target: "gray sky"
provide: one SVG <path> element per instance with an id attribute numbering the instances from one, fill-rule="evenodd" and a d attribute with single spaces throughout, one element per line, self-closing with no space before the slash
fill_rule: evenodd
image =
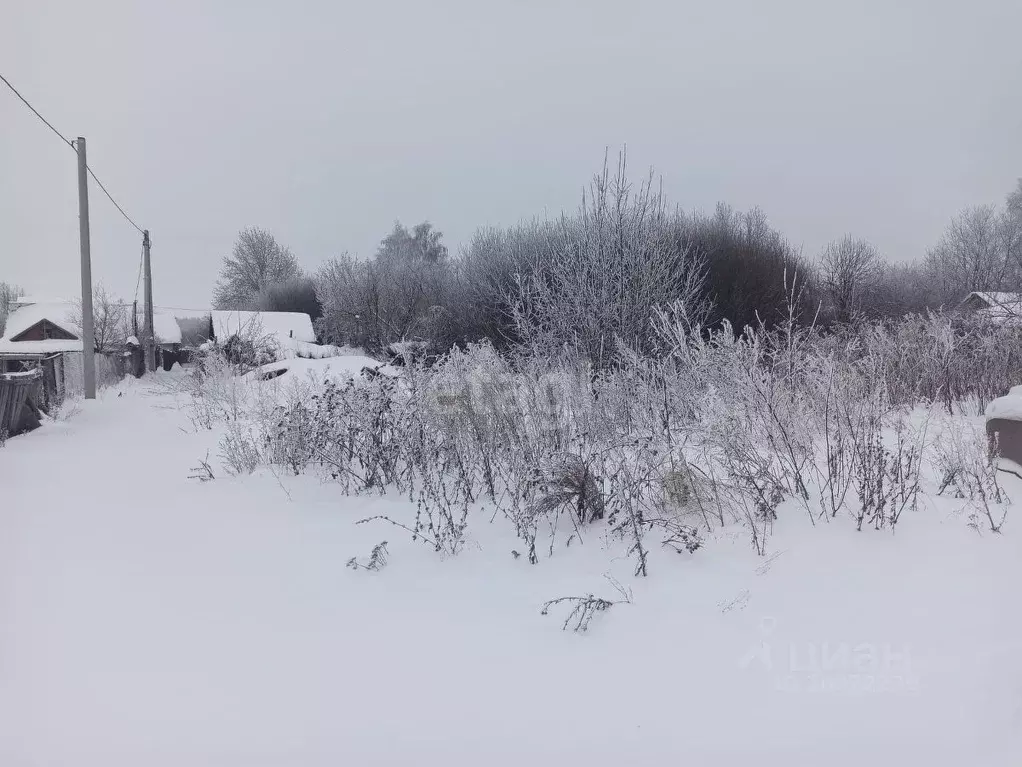
<path id="1" fill-rule="evenodd" d="M 506 224 L 576 206 L 582 186 L 601 163 L 604 150 L 626 144 L 635 178 L 654 165 L 671 200 L 684 208 L 710 210 L 721 199 L 741 208 L 761 205 L 774 225 L 809 254 L 847 231 L 871 239 L 893 260 L 920 257 L 958 208 L 1002 200 L 1022 173 L 1022 3 L 1017 0 L 840 0 L 668 0 L 366 1 L 252 2 L 213 0 L 63 2 L 6 0 L 0 25 L 0 70 L 65 135 L 87 137 L 90 164 L 131 216 L 152 232 L 156 304 L 207 307 L 218 267 L 241 227 L 269 228 L 311 270 L 342 250 L 369 256 L 394 222 L 433 221 L 453 250 L 480 225 Z M 75 157 L 5 88 L 0 88 L 0 278 L 41 293 L 70 295 L 79 289 Z M 129 300 L 135 294 L 140 238 L 93 186 L 90 192 L 94 278 Z"/>

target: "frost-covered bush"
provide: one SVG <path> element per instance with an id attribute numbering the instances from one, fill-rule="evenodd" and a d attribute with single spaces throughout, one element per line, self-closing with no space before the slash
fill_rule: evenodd
<path id="1" fill-rule="evenodd" d="M 969 423 L 945 424 L 939 439 L 935 440 L 932 461 L 939 478 L 938 495 L 948 495 L 964 501 L 971 525 L 978 526 L 980 518 L 984 518 L 991 531 L 999 533 L 1005 521 L 1010 500 L 998 481 L 997 464 L 999 453 L 996 438 L 990 439 L 985 433 Z"/>
<path id="2" fill-rule="evenodd" d="M 250 474 L 256 469 L 262 458 L 259 448 L 258 440 L 254 435 L 251 427 L 237 421 L 227 423 L 226 431 L 220 442 L 220 458 L 229 473 L 233 475 Z"/>
<path id="3" fill-rule="evenodd" d="M 237 371 L 223 355 L 215 353 L 203 355 L 194 369 L 174 384 L 185 399 L 184 408 L 196 429 L 212 430 L 219 423 L 237 421 L 248 417 L 254 405 L 250 402 L 247 382 L 238 376 Z"/>
<path id="4" fill-rule="evenodd" d="M 744 525 L 755 551 L 765 554 L 778 516 L 799 508 L 815 524 L 850 519 L 857 528 L 894 529 L 906 511 L 917 507 L 926 457 L 934 457 L 929 425 L 937 408 L 960 410 L 963 401 L 981 402 L 1016 375 L 1013 351 L 999 363 L 981 323 L 939 315 L 827 330 L 798 325 L 793 309 L 787 321 L 737 331 L 726 324 L 711 330 L 692 322 L 681 305 L 656 312 L 651 352 L 618 345 L 614 365 L 596 365 L 588 355 L 569 348 L 546 354 L 500 353 L 487 343 L 452 349 L 427 366 L 410 357 L 400 380 L 383 377 L 318 383 L 264 415 L 260 458 L 299 474 L 312 468 L 336 482 L 345 493 L 396 493 L 410 500 L 409 519 L 387 519 L 444 555 L 460 551 L 474 519 L 502 519 L 513 526 L 531 563 L 595 534 L 625 541 L 639 575 L 647 573 L 651 548 L 662 545 L 686 554 L 700 548 L 700 532 L 732 524 Z M 976 447 L 961 487 L 997 530 L 998 494 Z M 974 375 L 950 351 L 927 358 L 920 346 L 957 350 L 990 368 Z M 208 398 L 218 412 L 231 412 L 232 398 L 213 386 Z M 797 305 L 797 280 L 790 281 L 791 306 Z M 998 337 L 1006 344 L 1016 331 L 1002 328 Z"/>

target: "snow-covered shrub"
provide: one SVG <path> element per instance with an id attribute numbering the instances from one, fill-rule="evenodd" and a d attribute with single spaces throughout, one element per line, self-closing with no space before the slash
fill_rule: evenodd
<path id="1" fill-rule="evenodd" d="M 269 425 L 269 430 L 262 439 L 269 449 L 269 455 L 272 463 L 285 466 L 296 476 L 304 472 L 307 467 L 316 460 L 317 447 L 315 437 L 318 425 L 313 421 L 312 411 L 304 403 L 297 401 L 276 409 Z"/>
<path id="2" fill-rule="evenodd" d="M 968 379 L 953 359 L 935 366 L 913 347 L 920 343 L 939 343 L 948 328 L 966 327 L 965 344 L 982 349 L 971 325 L 934 316 L 827 331 L 796 325 L 793 288 L 788 321 L 736 331 L 725 324 L 710 330 L 690 322 L 682 306 L 658 311 L 653 325 L 656 347 L 649 354 L 619 345 L 616 365 L 599 367 L 570 347 L 545 354 L 499 353 L 487 343 L 453 349 L 428 366 L 411 358 L 402 378 L 319 383 L 265 418 L 263 458 L 298 473 L 317 466 L 349 493 L 395 492 L 415 505 L 407 521 L 390 520 L 443 553 L 459 551 L 476 507 L 487 506 L 512 524 L 534 563 L 596 526 L 626 541 L 640 575 L 647 572 L 651 536 L 681 552 L 697 549 L 699 531 L 736 523 L 746 526 L 754 549 L 765 554 L 775 521 L 789 499 L 816 523 L 848 515 L 859 527 L 892 528 L 918 501 L 929 418 L 929 395 L 952 387 L 956 407 L 963 397 L 987 397 L 995 376 Z M 997 374 L 1010 378 L 1010 365 Z"/>
<path id="3" fill-rule="evenodd" d="M 222 347 L 222 353 L 229 363 L 240 372 L 244 372 L 277 361 L 279 356 L 276 342 L 270 337 L 253 337 L 249 334 L 235 334 L 226 339 Z"/>
<path id="4" fill-rule="evenodd" d="M 83 398 L 77 393 L 72 395 L 67 395 L 60 399 L 51 411 L 50 415 L 55 421 L 66 422 L 71 420 L 81 413 Z"/>
<path id="5" fill-rule="evenodd" d="M 544 603 L 541 611 L 541 615 L 548 615 L 551 608 L 557 606 L 568 605 L 572 607 L 562 625 L 562 630 L 568 630 L 570 625 L 575 633 L 583 633 L 587 631 L 592 620 L 597 614 L 606 612 L 612 607 L 618 604 L 630 604 L 632 600 L 632 592 L 608 575 L 604 576 L 620 595 L 620 599 L 612 600 L 589 594 L 585 596 L 569 596 L 552 599 Z"/>
<path id="6" fill-rule="evenodd" d="M 376 572 L 383 569 L 388 563 L 388 558 L 387 541 L 382 541 L 374 546 L 370 554 L 369 558 L 365 564 L 360 563 L 356 557 L 349 559 L 345 566 L 355 570 L 361 569 Z"/>
<path id="7" fill-rule="evenodd" d="M 207 450 L 206 456 L 198 461 L 198 465 L 190 469 L 189 479 L 195 479 L 202 483 L 214 480 L 216 478 L 212 468 L 209 462 L 209 454 Z"/>
<path id="8" fill-rule="evenodd" d="M 991 531 L 999 533 L 1006 519 L 1007 511 L 1011 501 L 998 481 L 997 464 L 999 453 L 996 438 L 990 441 L 986 434 L 971 424 L 957 421 L 953 424 L 944 424 L 939 437 L 934 443 L 932 463 L 940 479 L 938 495 L 948 494 L 964 501 L 969 514 L 970 525 L 978 526 L 980 516 L 984 516 Z"/>
<path id="9" fill-rule="evenodd" d="M 541 494 L 534 505 L 535 513 L 541 515 L 556 514 L 569 509 L 578 525 L 584 526 L 604 517 L 605 505 L 601 489 L 597 487 L 594 474 L 589 465 L 580 457 L 572 454 L 568 454 L 561 457 L 554 466 L 550 467 L 542 481 Z"/>
<path id="10" fill-rule="evenodd" d="M 245 417 L 250 409 L 246 383 L 236 375 L 236 370 L 222 354 L 213 353 L 204 355 L 194 370 L 180 380 L 179 390 L 186 398 L 185 408 L 195 428 L 209 430 L 219 423 L 237 421 Z"/>
<path id="11" fill-rule="evenodd" d="M 565 347 L 601 368 L 613 363 L 619 338 L 635 348 L 648 349 L 649 325 L 654 307 L 675 302 L 700 318 L 708 312 L 705 296 L 706 263 L 700 252 L 679 239 L 679 222 L 651 177 L 635 186 L 628 182 L 623 154 L 614 175 L 606 165 L 593 179 L 577 214 L 538 228 L 531 237 L 535 250 L 519 263 L 509 302 L 515 333 L 534 354 Z"/>
<path id="12" fill-rule="evenodd" d="M 221 438 L 219 455 L 227 471 L 233 475 L 251 474 L 258 466 L 262 457 L 259 449 L 258 438 L 254 435 L 251 427 L 237 421 L 232 421 L 227 424 L 226 434 Z"/>

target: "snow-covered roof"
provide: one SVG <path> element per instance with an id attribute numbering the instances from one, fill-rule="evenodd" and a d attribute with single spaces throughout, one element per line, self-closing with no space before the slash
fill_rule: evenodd
<path id="1" fill-rule="evenodd" d="M 153 316 L 154 334 L 158 342 L 169 344 L 181 343 L 181 331 L 176 318 L 176 314 L 172 311 L 154 307 L 153 312 Z"/>
<path id="2" fill-rule="evenodd" d="M 8 316 L 3 340 L 10 340 L 42 321 L 47 320 L 69 333 L 77 337 L 81 335 L 81 330 L 77 325 L 75 318 L 77 313 L 73 304 L 65 302 L 63 303 L 41 303 L 22 306 L 16 309 Z"/>
<path id="3" fill-rule="evenodd" d="M 1022 397 L 1016 386 L 1005 396 L 992 400 L 985 409 L 984 414 L 987 419 L 1002 419 L 1007 420 L 1022 421 Z"/>
<path id="4" fill-rule="evenodd" d="M 154 333 L 158 342 L 164 344 L 179 344 L 183 343 L 182 327 L 178 320 L 189 320 L 208 319 L 210 315 L 210 310 L 194 310 L 178 308 L 171 308 L 154 306 L 153 313 Z"/>
<path id="5" fill-rule="evenodd" d="M 971 293 L 962 301 L 960 306 L 974 310 L 976 314 L 983 316 L 995 322 L 1022 322 L 1022 293 L 1008 292 L 985 292 L 977 291 Z"/>
<path id="6" fill-rule="evenodd" d="M 68 352 L 83 352 L 83 344 L 81 340 L 53 339 L 34 341 L 24 341 L 14 342 L 5 338 L 0 340 L 0 355 L 7 355 L 24 354 L 29 355 L 54 354 Z"/>
<path id="7" fill-rule="evenodd" d="M 279 340 L 278 345 L 279 357 L 286 358 L 323 359 L 340 356 L 349 356 L 360 355 L 365 356 L 363 350 L 357 350 L 350 347 L 341 347 L 330 345 L 321 345 L 287 338 Z"/>
<path id="8" fill-rule="evenodd" d="M 16 306 L 27 306 L 35 304 L 72 304 L 73 302 L 65 298 L 61 298 L 36 294 L 32 295 L 21 296 L 15 299 L 13 303 Z"/>
<path id="9" fill-rule="evenodd" d="M 291 312 L 268 312 L 211 310 L 193 310 L 178 308 L 154 307 L 153 313 L 154 331 L 158 341 L 163 344 L 175 344 L 190 343 L 196 339 L 183 338 L 183 325 L 187 336 L 189 325 L 194 325 L 194 320 L 211 320 L 216 338 L 223 342 L 233 335 L 250 333 L 260 337 L 269 337 L 286 347 L 286 339 L 313 344 L 316 339 L 311 319 L 308 314 Z"/>
<path id="10" fill-rule="evenodd" d="M 253 332 L 259 336 L 269 336 L 280 342 L 287 338 L 314 344 L 316 338 L 311 319 L 308 314 L 295 312 L 261 312 L 214 310 L 212 314 L 214 332 L 218 340 L 222 342 L 231 336 Z"/>
<path id="11" fill-rule="evenodd" d="M 973 291 L 963 300 L 963 304 L 967 302 L 974 303 L 978 300 L 988 307 L 1005 307 L 1015 309 L 1022 306 L 1022 293 L 1010 292 L 993 292 Z"/>

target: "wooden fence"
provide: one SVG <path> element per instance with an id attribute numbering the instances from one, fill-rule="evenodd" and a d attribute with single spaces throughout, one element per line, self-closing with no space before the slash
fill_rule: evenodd
<path id="1" fill-rule="evenodd" d="M 37 369 L 29 372 L 0 374 L 0 434 L 10 436 L 35 427 L 39 422 L 37 413 L 30 400 L 31 396 L 38 391 L 43 372 Z"/>

